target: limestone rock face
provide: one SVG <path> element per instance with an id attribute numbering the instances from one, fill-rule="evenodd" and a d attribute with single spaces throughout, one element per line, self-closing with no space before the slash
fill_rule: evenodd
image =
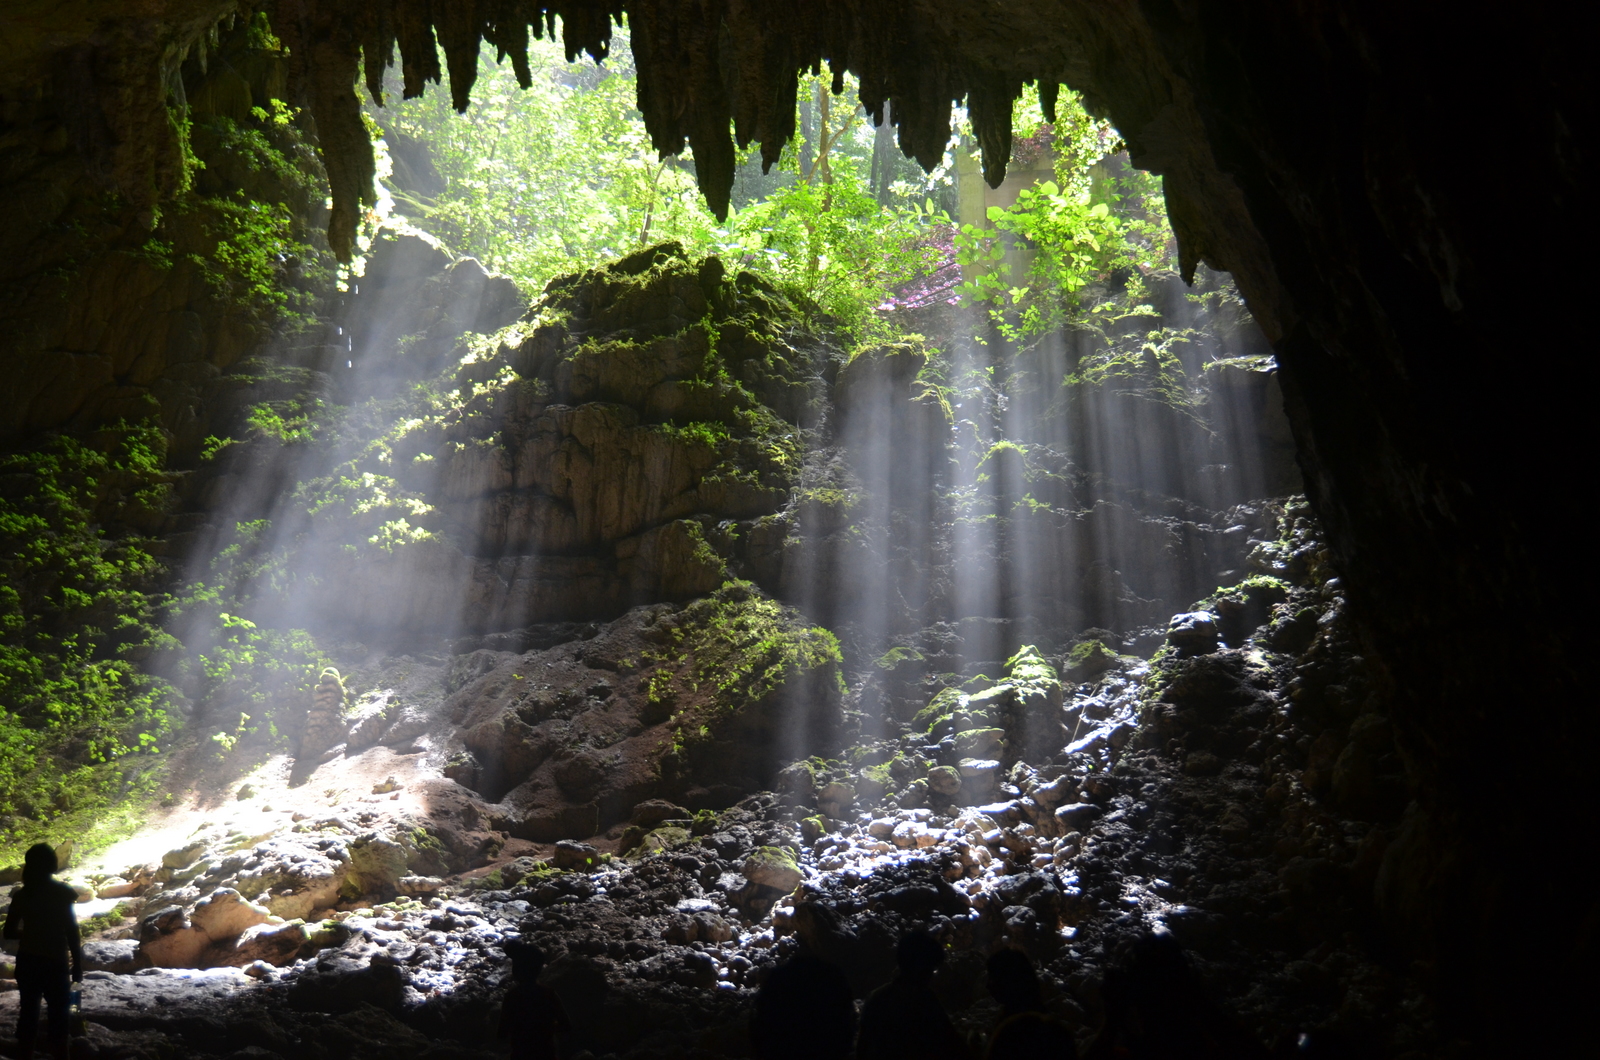
<path id="1" fill-rule="evenodd" d="M 542 841 L 588 837 L 631 816 L 652 826 L 686 808 L 721 807 L 769 782 L 778 767 L 795 757 L 825 749 L 836 739 L 839 716 L 838 655 L 830 634 L 810 627 L 746 583 L 732 583 L 682 611 L 666 604 L 636 608 L 592 637 L 539 652 L 484 654 L 491 668 L 456 692 L 449 702 L 464 747 L 478 764 L 476 788 L 494 807 L 493 822 L 519 837 Z M 734 647 L 717 631 L 735 628 L 747 631 Z"/>
<path id="2" fill-rule="evenodd" d="M 801 430 L 819 422 L 827 406 L 826 374 L 837 355 L 827 341 L 796 326 L 797 313 L 781 296 L 748 273 L 729 279 L 716 258 L 691 263 L 674 243 L 553 283 L 541 301 L 493 350 L 469 356 L 442 378 L 465 398 L 459 409 L 422 409 L 371 475 L 412 499 L 406 524 L 424 532 L 376 546 L 370 523 L 355 519 L 324 534 L 300 564 L 331 572 L 299 602 L 334 620 L 365 627 L 414 630 L 508 630 L 551 620 L 611 619 L 639 602 L 688 599 L 708 593 L 744 566 L 775 574 L 777 567 L 747 556 L 774 547 L 764 529 L 788 503 L 800 468 Z M 417 284 L 404 276 L 444 266 L 438 253 L 397 241 L 384 254 L 395 285 Z M 423 332 L 405 347 L 450 352 L 443 362 L 455 365 L 462 351 Z M 469 264 L 461 261 L 435 278 L 444 284 Z M 375 318 L 368 329 L 399 327 Z M 417 298 L 443 297 L 431 287 Z"/>
<path id="3" fill-rule="evenodd" d="M 305 936 L 298 926 L 288 927 L 262 907 L 247 901 L 233 888 L 218 888 L 186 912 L 178 906 L 169 906 L 145 917 L 141 922 L 137 960 L 149 967 L 198 968 L 228 965 L 241 966 L 270 953 L 280 959 L 269 963 L 278 963 L 298 949 Z"/>

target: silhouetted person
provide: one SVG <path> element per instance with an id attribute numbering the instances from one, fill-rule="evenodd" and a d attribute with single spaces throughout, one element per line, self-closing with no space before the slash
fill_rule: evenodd
<path id="1" fill-rule="evenodd" d="M 1089 1060 L 1120 1056 L 1143 1060 L 1250 1060 L 1269 1056 L 1264 1048 L 1236 1024 L 1224 1010 L 1212 1002 L 1184 956 L 1181 946 L 1170 932 L 1158 931 L 1137 941 L 1121 966 L 1108 972 L 1103 989 L 1107 1022 L 1089 1055 Z"/>
<path id="2" fill-rule="evenodd" d="M 931 980 L 945 953 L 941 945 L 925 932 L 912 932 L 902 937 L 897 948 L 898 972 L 893 980 L 870 995 L 863 1008 L 857 1047 L 857 1060 L 947 1060 L 969 1056 L 931 987 Z"/>
<path id="3" fill-rule="evenodd" d="M 1002 1015 L 990 1036 L 987 1060 L 1077 1060 L 1076 1042 L 1069 1028 L 1043 1011 L 1043 998 L 1037 974 L 1027 955 L 1017 949 L 1005 949 L 992 954 L 987 963 L 988 989 L 1002 1007 Z"/>
<path id="4" fill-rule="evenodd" d="M 572 1029 L 564 1008 L 553 991 L 536 981 L 546 961 L 544 952 L 532 944 L 511 943 L 504 948 L 512 961 L 513 985 L 503 1000 L 499 1036 L 511 1040 L 511 1060 L 555 1060 L 558 1056 L 557 1036 Z"/>
<path id="5" fill-rule="evenodd" d="M 58 866 L 53 848 L 41 843 L 30 848 L 25 855 L 23 885 L 14 892 L 4 927 L 4 938 L 20 940 L 15 964 L 20 1000 L 17 1034 L 22 1060 L 32 1057 L 41 1001 L 48 1005 L 48 1035 L 51 1054 L 64 1059 L 68 1051 L 70 982 L 82 982 L 82 957 L 81 938 L 73 907 L 77 896 L 73 888 L 52 878 Z"/>
<path id="6" fill-rule="evenodd" d="M 804 949 L 776 968 L 765 978 L 757 994 L 751 1029 L 752 1045 L 759 1060 L 832 1060 L 849 1056 L 855 1030 L 855 1012 L 851 989 L 842 970 Z"/>

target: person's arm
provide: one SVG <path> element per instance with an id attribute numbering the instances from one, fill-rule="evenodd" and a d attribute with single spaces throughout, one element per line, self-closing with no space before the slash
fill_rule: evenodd
<path id="1" fill-rule="evenodd" d="M 72 981 L 80 984 L 83 980 L 83 956 L 81 930 L 77 920 L 73 906 L 69 904 L 66 910 L 66 921 L 68 926 L 67 939 L 71 954 Z"/>
<path id="2" fill-rule="evenodd" d="M 12 894 L 12 901 L 8 909 L 3 930 L 3 937 L 7 939 L 20 939 L 22 934 L 22 927 L 21 898 L 23 891 L 20 889 Z"/>

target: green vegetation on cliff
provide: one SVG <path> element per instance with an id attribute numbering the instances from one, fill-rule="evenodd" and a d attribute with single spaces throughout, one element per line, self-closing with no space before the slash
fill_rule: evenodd
<path id="1" fill-rule="evenodd" d="M 141 768 L 132 756 L 156 751 L 172 728 L 173 689 L 140 670 L 141 660 L 169 645 L 152 592 L 160 569 L 149 533 L 163 522 L 169 480 L 163 471 L 164 439 L 154 427 L 121 425 L 84 440 L 55 435 L 33 450 L 0 455 L 0 850 L 34 837 L 62 815 L 99 808 L 134 782 Z"/>

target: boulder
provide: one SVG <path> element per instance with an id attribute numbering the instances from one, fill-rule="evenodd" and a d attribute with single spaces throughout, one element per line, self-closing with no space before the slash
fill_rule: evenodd
<path id="1" fill-rule="evenodd" d="M 83 943 L 83 971 L 100 971 L 118 974 L 128 974 L 146 965 L 140 951 L 140 942 L 134 939 L 96 940 Z"/>
<path id="2" fill-rule="evenodd" d="M 409 743 L 426 734 L 432 726 L 433 720 L 428 711 L 418 704 L 405 703 L 395 712 L 393 721 L 384 732 L 380 742 L 387 746 L 396 746 Z"/>
<path id="3" fill-rule="evenodd" d="M 401 877 L 409 874 L 409 853 L 403 844 L 376 832 L 368 832 L 351 841 L 348 846 L 350 865 L 347 881 L 361 894 L 389 897 L 395 894 Z"/>
<path id="4" fill-rule="evenodd" d="M 194 863 L 206 849 L 208 844 L 206 839 L 194 839 L 181 846 L 170 850 L 162 856 L 161 863 L 163 867 L 171 869 L 183 869 Z"/>
<path id="5" fill-rule="evenodd" d="M 264 907 L 248 902 L 233 888 L 219 888 L 195 906 L 189 913 L 190 923 L 214 941 L 236 938 L 247 929 L 267 922 L 272 914 Z"/>
<path id="6" fill-rule="evenodd" d="M 140 923 L 139 960 L 150 966 L 176 968 L 201 968 L 201 955 L 212 941 L 204 931 L 192 926 L 180 906 L 168 906 L 145 917 Z"/>
<path id="7" fill-rule="evenodd" d="M 853 785 L 844 781 L 835 781 L 827 784 L 817 793 L 817 804 L 822 813 L 831 818 L 839 819 L 849 813 L 854 803 L 856 793 Z"/>
<path id="8" fill-rule="evenodd" d="M 208 956 L 212 966 L 243 967 L 260 962 L 282 967 L 293 963 L 309 938 L 305 925 L 296 921 L 281 925 L 263 924 L 248 929 L 229 945 L 214 945 Z"/>
<path id="9" fill-rule="evenodd" d="M 142 885 L 130 881 L 119 876 L 114 876 L 101 881 L 95 888 L 96 897 L 103 899 L 116 899 L 128 897 L 138 893 L 142 889 Z"/>
<path id="10" fill-rule="evenodd" d="M 392 701 L 386 697 L 376 702 L 366 703 L 359 707 L 354 719 L 349 724 L 346 740 L 347 754 L 356 754 L 379 743 L 393 722 L 394 711 Z"/>
<path id="11" fill-rule="evenodd" d="M 1220 641 L 1220 635 L 1215 616 L 1209 612 L 1197 611 L 1174 615 L 1169 622 L 1166 639 L 1182 656 L 1207 654 L 1216 651 Z"/>
<path id="12" fill-rule="evenodd" d="M 962 757 L 981 758 L 995 758 L 999 756 L 1005 744 L 1005 731 L 998 728 L 989 727 L 963 731 L 955 734 L 955 746 L 957 754 Z"/>
<path id="13" fill-rule="evenodd" d="M 329 908 L 336 902 L 350 865 L 350 857 L 344 840 L 338 837 L 284 834 L 260 843 L 251 851 L 248 861 L 230 881 L 230 885 L 266 908 L 273 914 L 288 919 L 309 919 L 314 910 Z"/>
<path id="14" fill-rule="evenodd" d="M 667 820 L 686 820 L 692 817 L 690 811 L 670 801 L 662 799 L 650 799 L 639 803 L 634 807 L 629 823 L 648 830 Z"/>
<path id="15" fill-rule="evenodd" d="M 556 843 L 551 863 L 558 869 L 572 869 L 590 871 L 600 866 L 600 852 L 594 847 L 588 844 L 569 840 L 561 840 Z"/>
<path id="16" fill-rule="evenodd" d="M 438 877 L 409 875 L 400 878 L 397 882 L 396 889 L 398 894 L 416 897 L 436 895 L 445 885 L 444 880 Z"/>
<path id="17" fill-rule="evenodd" d="M 931 793 L 947 798 L 953 798 L 960 793 L 962 785 L 962 777 L 959 770 L 950 766 L 936 766 L 929 770 L 927 776 L 928 789 Z"/>
<path id="18" fill-rule="evenodd" d="M 787 847 L 764 846 L 748 857 L 742 868 L 743 874 L 751 883 L 785 893 L 792 891 L 803 880 L 803 874 L 793 854 Z"/>

